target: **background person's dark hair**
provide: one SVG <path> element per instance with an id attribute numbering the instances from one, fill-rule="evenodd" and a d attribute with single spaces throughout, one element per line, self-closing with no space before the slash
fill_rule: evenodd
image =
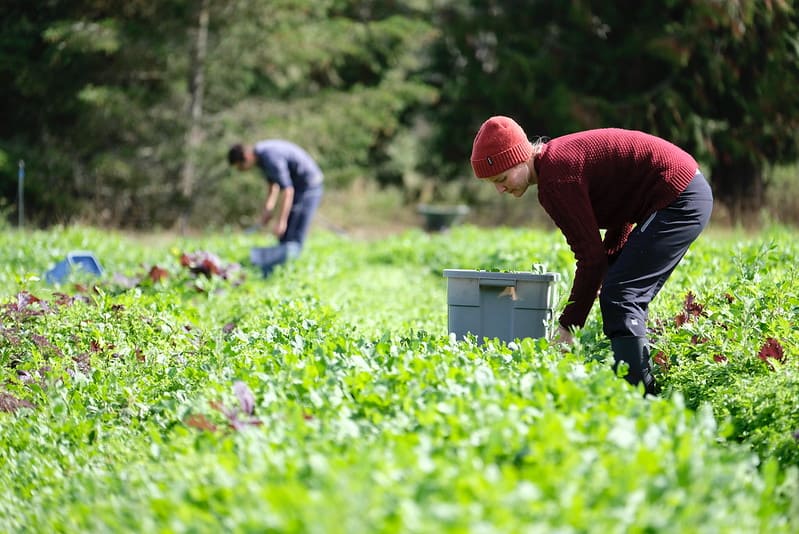
<path id="1" fill-rule="evenodd" d="M 244 149 L 242 144 L 238 143 L 231 146 L 228 152 L 227 158 L 230 165 L 234 165 L 241 162 L 245 162 Z"/>

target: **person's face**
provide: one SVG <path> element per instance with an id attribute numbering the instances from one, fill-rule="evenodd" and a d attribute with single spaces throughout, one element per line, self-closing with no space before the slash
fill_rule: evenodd
<path id="1" fill-rule="evenodd" d="M 493 184 L 499 193 L 509 193 L 518 198 L 522 196 L 526 191 L 530 184 L 530 171 L 527 163 L 522 163 L 502 173 L 485 179 Z"/>
<path id="2" fill-rule="evenodd" d="M 245 160 L 236 163 L 235 166 L 239 171 L 245 171 L 253 167 L 254 163 L 254 159 L 250 159 L 245 157 Z"/>
<path id="3" fill-rule="evenodd" d="M 233 165 L 240 171 L 244 171 L 248 170 L 254 166 L 255 162 L 255 154 L 248 150 L 244 150 L 244 160 L 238 162 Z"/>

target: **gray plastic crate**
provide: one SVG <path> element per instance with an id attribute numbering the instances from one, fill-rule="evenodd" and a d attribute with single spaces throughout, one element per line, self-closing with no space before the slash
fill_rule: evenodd
<path id="1" fill-rule="evenodd" d="M 506 272 L 449 269 L 443 271 L 448 280 L 448 329 L 460 340 L 470 333 L 474 334 L 481 342 L 483 338 L 497 338 L 507 342 L 516 339 L 549 337 L 553 323 L 554 308 L 557 303 L 557 288 L 555 284 L 559 278 L 559 273 Z"/>

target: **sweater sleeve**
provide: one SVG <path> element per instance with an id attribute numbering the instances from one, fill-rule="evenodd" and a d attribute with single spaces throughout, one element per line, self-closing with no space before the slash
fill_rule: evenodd
<path id="1" fill-rule="evenodd" d="M 539 187 L 539 201 L 562 232 L 575 256 L 576 262 L 576 269 L 568 303 L 561 314 L 559 322 L 564 327 L 583 327 L 597 295 L 608 266 L 608 259 L 597 222 L 586 189 L 577 181 L 560 181 L 549 187 Z"/>

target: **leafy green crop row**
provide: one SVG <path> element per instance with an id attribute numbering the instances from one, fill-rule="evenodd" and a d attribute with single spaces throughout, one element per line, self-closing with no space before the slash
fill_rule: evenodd
<path id="1" fill-rule="evenodd" d="M 778 229 L 759 237 L 702 237 L 652 306 L 651 319 L 665 395 L 652 401 L 613 375 L 605 359 L 610 355 L 595 309 L 572 352 L 563 354 L 544 340 L 525 339 L 516 343 L 456 341 L 447 334 L 445 268 L 528 270 L 536 262 L 562 274 L 559 290 L 565 296 L 573 264 L 566 244 L 553 233 L 462 227 L 445 234 L 408 233 L 368 243 L 318 232 L 301 257 L 264 280 L 248 265 L 235 268 L 259 238 L 227 234 L 158 241 L 86 229 L 2 234 L 0 330 L 0 531 L 67 532 L 147 531 L 160 532 L 791 532 L 799 519 L 797 372 L 795 235 Z M 64 287 L 49 287 L 37 277 L 72 248 L 93 250 L 107 271 L 100 279 L 75 278 Z M 193 268 L 185 254 L 210 251 L 228 270 Z"/>

